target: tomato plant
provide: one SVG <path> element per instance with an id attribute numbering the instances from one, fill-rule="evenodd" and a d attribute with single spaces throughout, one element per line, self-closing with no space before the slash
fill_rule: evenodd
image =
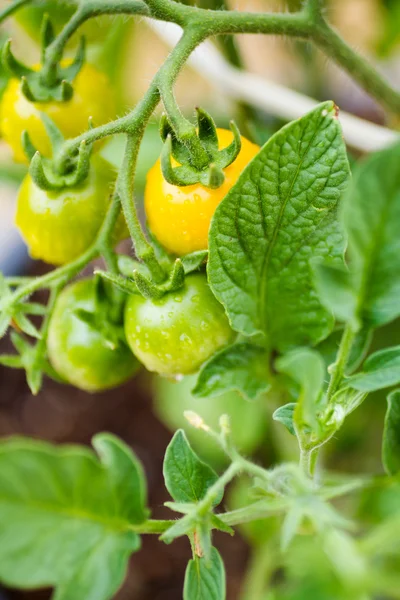
<path id="1" fill-rule="evenodd" d="M 142 536 L 156 534 L 166 544 L 185 537 L 188 561 L 183 586 L 183 600 L 278 600 L 301 599 L 370 600 L 399 598 L 400 400 L 399 290 L 400 146 L 396 132 L 342 112 L 319 83 L 319 61 L 312 44 L 331 58 L 388 113 L 387 123 L 396 123 L 400 114 L 400 93 L 330 25 L 324 0 L 289 1 L 287 12 L 244 12 L 203 0 L 197 5 L 166 0 L 93 0 L 70 4 L 14 0 L 0 12 L 0 21 L 49 8 L 41 23 L 41 65 L 32 69 L 14 55 L 14 43 L 4 42 L 1 62 L 10 79 L 2 101 L 1 130 L 16 159 L 30 164 L 17 197 L 16 222 L 32 256 L 57 266 L 36 277 L 0 275 L 0 337 L 9 332 L 14 351 L 0 355 L 1 366 L 23 370 L 32 394 L 38 394 L 49 378 L 91 393 L 111 389 L 108 399 L 116 413 L 120 404 L 116 387 L 134 377 L 141 364 L 149 372 L 133 390 L 132 403 L 136 412 L 136 392 L 152 387 L 156 415 L 174 433 L 162 461 L 170 518 L 151 518 L 144 469 L 129 444 L 108 433 L 94 435 L 93 448 L 62 446 L 24 437 L 0 439 L 0 584 L 23 588 L 53 587 L 57 600 L 112 600 L 123 582 L 131 555 L 140 550 Z M 88 65 L 84 41 L 75 42 L 97 18 L 111 19 L 118 14 L 147 18 L 153 28 L 170 41 L 178 25 L 183 32 L 133 108 L 116 118 L 112 90 L 103 73 Z M 264 34 L 294 37 L 309 89 L 322 103 L 247 72 L 235 34 Z M 175 81 L 196 48 L 193 64 L 235 99 L 229 130 L 217 127 L 213 116 L 197 105 L 194 121 L 182 112 L 175 93 Z M 162 148 L 158 162 L 148 170 L 144 204 L 149 228 L 144 225 L 135 173 L 143 138 L 160 103 L 164 107 L 158 122 Z M 224 564 L 222 535 L 239 532 L 248 541 L 250 558 L 241 589 Z M 151 449 L 139 443 L 147 468 L 165 430 L 151 421 Z M 95 150 L 108 138 L 115 171 Z M 332 78 L 330 93 L 345 103 Z M 129 237 L 129 244 L 116 248 L 121 237 Z M 386 415 L 380 399 L 387 397 Z"/>

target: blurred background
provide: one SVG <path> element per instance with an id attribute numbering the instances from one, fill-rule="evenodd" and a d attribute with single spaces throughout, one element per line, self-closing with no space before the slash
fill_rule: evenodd
<path id="1" fill-rule="evenodd" d="M 0 368 L 0 437 L 22 434 L 59 443 L 70 442 L 89 444 L 93 434 L 105 430 L 115 433 L 131 445 L 144 464 L 148 479 L 150 500 L 154 518 L 172 518 L 162 504 L 168 499 L 162 480 L 163 454 L 173 431 L 180 426 L 187 428 L 181 413 L 190 407 L 212 424 L 225 412 L 231 414 L 234 437 L 240 449 L 267 466 L 281 460 L 297 459 L 294 441 L 279 424 L 275 427 L 270 415 L 276 406 L 284 402 L 284 398 L 273 398 L 250 404 L 234 393 L 210 400 L 195 400 L 190 397 L 191 377 L 175 384 L 143 373 L 130 383 L 116 390 L 94 396 L 47 380 L 38 397 L 32 397 L 22 372 Z M 234 65 L 320 100 L 332 99 L 343 109 L 375 122 L 395 128 L 397 123 L 386 121 L 382 110 L 319 52 L 306 43 L 276 37 L 241 35 L 233 42 L 229 37 L 216 41 L 219 51 Z M 107 72 L 118 97 L 118 115 L 122 115 L 139 100 L 169 50 L 168 45 L 141 19 L 101 17 L 83 27 L 88 41 L 88 60 Z M 326 4 L 329 18 L 353 46 L 367 55 L 394 84 L 400 85 L 400 0 L 331 0 Z M 176 600 L 182 597 L 182 581 L 190 550 L 185 539 L 166 547 L 150 536 L 143 541 L 143 550 L 134 556 L 126 583 L 117 596 L 118 600 Z M 262 144 L 282 123 L 279 117 L 233 101 L 196 70 L 186 66 L 176 87 L 178 101 L 189 118 L 199 104 L 211 112 L 219 125 L 225 125 L 234 116 L 243 134 Z M 373 395 L 361 410 L 351 416 L 337 439 L 329 445 L 326 465 L 345 472 L 381 472 L 380 448 L 383 417 L 386 406 L 384 396 Z M 18 186 L 27 169 L 12 163 L 9 149 L 0 140 L 0 270 L 7 274 L 42 274 L 48 267 L 29 258 L 13 223 L 15 202 Z M 287 584 L 282 570 L 276 575 L 279 592 L 267 599 L 330 600 L 351 597 L 339 586 L 310 543 L 294 548 L 284 567 L 295 583 Z M 274 540 L 275 520 L 270 520 L 233 537 L 218 536 L 216 542 L 225 560 L 228 574 L 228 600 L 244 599 L 246 565 L 253 560 L 264 572 L 275 569 L 273 547 L 260 558 L 257 550 L 266 538 Z M 72 10 L 50 0 L 37 7 L 22 10 L 17 19 L 10 19 L 0 31 L 0 42 L 12 37 L 16 56 L 34 63 L 39 59 L 38 39 L 42 12 L 49 11 L 59 29 Z M 359 497 L 351 510 L 371 522 L 400 507 L 399 489 L 390 489 L 377 498 Z M 157 158 L 160 148 L 157 126 L 158 111 L 148 128 L 140 154 L 137 181 L 137 201 L 141 201 L 147 171 Z M 231 0 L 230 9 L 264 11 L 296 10 L 301 2 L 270 0 Z M 204 434 L 187 430 L 198 452 L 217 468 L 224 468 L 224 458 Z M 400 326 L 395 323 L 375 337 L 374 348 L 400 342 Z M 0 600 L 47 599 L 49 591 L 27 593 L 3 590 Z M 122 142 L 117 136 L 104 147 L 103 154 L 118 167 L 122 152 Z M 230 508 L 238 507 L 247 493 L 244 481 L 231 487 L 227 502 Z M 328 362 L 339 342 L 334 334 L 322 348 Z M 7 82 L 7 74 L 0 72 L 0 94 Z M 8 339 L 0 341 L 0 352 L 10 351 Z M 213 0 L 200 0 L 199 4 L 213 8 Z"/>

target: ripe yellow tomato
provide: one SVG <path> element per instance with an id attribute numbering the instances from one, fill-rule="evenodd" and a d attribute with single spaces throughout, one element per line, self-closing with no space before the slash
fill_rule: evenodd
<path id="1" fill-rule="evenodd" d="M 66 138 L 74 138 L 88 129 L 89 116 L 93 118 L 93 124 L 97 126 L 106 123 L 114 118 L 116 109 L 114 95 L 108 77 L 93 66 L 86 63 L 73 82 L 74 93 L 72 99 L 66 102 L 31 103 L 24 95 L 21 90 L 20 80 L 14 78 L 10 79 L 3 96 L 0 119 L 0 127 L 3 137 L 12 149 L 15 161 L 21 163 L 29 162 L 22 148 L 21 137 L 24 130 L 28 131 L 34 145 L 42 155 L 47 157 L 51 156 L 51 146 L 43 123 L 40 116 L 41 112 L 46 113 L 56 124 Z"/>
<path id="2" fill-rule="evenodd" d="M 225 180 L 221 187 L 214 189 L 207 188 L 199 183 L 194 185 L 180 187 L 172 185 L 164 179 L 159 159 L 148 173 L 145 194 L 145 206 L 149 227 L 160 243 L 169 251 L 177 255 L 184 255 L 194 251 L 208 249 L 208 233 L 212 217 L 218 205 L 235 183 L 243 170 L 251 160 L 259 152 L 259 147 L 242 136 L 241 150 L 235 161 L 224 170 Z M 231 130 L 217 129 L 220 150 L 229 145 L 234 137 Z"/>

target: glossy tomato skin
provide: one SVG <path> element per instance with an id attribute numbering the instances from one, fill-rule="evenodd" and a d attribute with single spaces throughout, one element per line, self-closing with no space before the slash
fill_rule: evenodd
<path id="1" fill-rule="evenodd" d="M 74 312 L 80 309 L 94 314 L 96 310 L 95 291 L 94 279 L 84 279 L 67 286 L 58 297 L 50 322 L 47 344 L 49 359 L 52 365 L 59 374 L 75 387 L 91 392 L 96 392 L 116 387 L 131 378 L 139 368 L 139 364 L 124 341 L 118 339 L 117 343 L 111 344 L 101 331 L 83 321 Z"/>
<path id="2" fill-rule="evenodd" d="M 67 139 L 75 137 L 88 130 L 89 117 L 93 117 L 93 123 L 96 127 L 113 119 L 116 111 L 114 94 L 108 77 L 93 66 L 86 62 L 73 82 L 74 93 L 70 101 L 62 102 L 32 103 L 22 93 L 20 81 L 15 78 L 9 80 L 3 96 L 0 117 L 0 128 L 4 139 L 12 149 L 14 160 L 19 163 L 25 163 L 29 162 L 23 150 L 21 138 L 24 129 L 28 132 L 35 148 L 44 156 L 50 157 L 52 152 L 50 143 L 40 113 L 45 113 L 52 119 Z"/>
<path id="3" fill-rule="evenodd" d="M 240 153 L 234 162 L 224 170 L 225 180 L 221 187 L 214 189 L 207 188 L 200 184 L 178 187 L 167 182 L 162 175 L 160 160 L 159 159 L 148 173 L 145 194 L 145 208 L 149 226 L 152 232 L 163 246 L 172 253 L 180 256 L 195 251 L 208 249 L 208 233 L 212 217 L 218 205 L 237 180 L 243 170 L 251 160 L 259 152 L 259 147 L 242 136 L 242 145 Z M 231 130 L 217 129 L 220 150 L 231 143 L 233 136 Z"/>
<path id="4" fill-rule="evenodd" d="M 80 185 L 53 191 L 45 191 L 36 186 L 29 174 L 25 177 L 20 188 L 17 201 L 16 223 L 32 257 L 54 265 L 60 265 L 69 262 L 84 252 L 94 241 L 101 226 L 110 203 L 112 187 L 116 175 L 111 165 L 99 156 L 94 155 L 88 177 Z M 115 242 L 127 236 L 127 230 L 122 215 L 116 226 Z"/>
<path id="5" fill-rule="evenodd" d="M 128 299 L 125 310 L 125 331 L 127 340 L 133 352 L 149 371 L 172 377 L 196 372 L 201 365 L 216 351 L 233 340 L 235 335 L 230 326 L 223 308 L 214 297 L 208 285 L 205 275 L 200 273 L 187 276 L 184 285 L 178 290 L 167 294 L 157 301 L 146 299 L 139 295 L 133 295 Z"/>

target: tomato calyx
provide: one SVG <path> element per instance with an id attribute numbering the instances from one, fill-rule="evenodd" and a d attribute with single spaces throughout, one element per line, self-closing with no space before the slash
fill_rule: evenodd
<path id="1" fill-rule="evenodd" d="M 73 93 L 72 83 L 85 62 L 85 41 L 82 37 L 77 52 L 73 61 L 66 66 L 62 66 L 59 61 L 49 63 L 46 59 L 46 51 L 55 39 L 54 29 L 47 15 L 45 15 L 42 24 L 42 68 L 38 70 L 32 69 L 21 62 L 16 58 L 11 50 L 11 39 L 5 43 L 2 51 L 1 60 L 4 67 L 11 75 L 21 80 L 21 90 L 29 102 L 66 102 L 72 99 Z"/>
<path id="2" fill-rule="evenodd" d="M 196 108 L 197 114 L 198 132 L 196 137 L 202 151 L 201 156 L 195 156 L 193 151 L 189 147 L 188 140 L 182 141 L 176 134 L 166 115 L 161 118 L 160 133 L 164 143 L 160 159 L 163 176 L 171 185 L 184 186 L 200 183 L 206 187 L 213 189 L 220 187 L 226 179 L 223 170 L 235 161 L 241 149 L 241 137 L 237 125 L 231 120 L 230 127 L 233 133 L 233 141 L 225 148 L 219 149 L 217 130 L 213 119 L 206 111 L 200 108 Z M 179 163 L 179 166 L 173 167 L 172 159 Z"/>
<path id="3" fill-rule="evenodd" d="M 139 294 L 148 299 L 157 300 L 161 298 L 166 294 L 180 289 L 184 284 L 186 276 L 200 270 L 207 258 L 207 251 L 198 251 L 187 255 L 172 262 L 170 257 L 165 254 L 163 260 L 167 272 L 169 271 L 168 278 L 160 284 L 157 284 L 152 281 L 150 272 L 145 265 L 130 257 L 125 255 L 118 256 L 118 267 L 121 274 L 116 274 L 100 270 L 95 270 L 95 274 L 114 285 L 119 290 L 129 295 L 134 294 Z M 164 261 L 168 261 L 166 265 Z"/>
<path id="4" fill-rule="evenodd" d="M 90 160 L 92 152 L 93 144 L 88 144 L 84 139 L 80 144 L 77 150 L 69 154 L 62 164 L 58 164 L 56 160 L 64 144 L 65 140 L 62 134 L 50 117 L 44 113 L 41 113 L 41 118 L 44 125 L 51 144 L 52 150 L 53 158 L 45 158 L 37 151 L 27 131 L 24 131 L 22 135 L 22 146 L 30 162 L 29 172 L 34 182 L 40 189 L 47 190 L 59 190 L 64 188 L 77 186 L 87 178 L 90 168 Z M 89 121 L 89 130 L 92 126 L 91 120 Z"/>
<path id="5" fill-rule="evenodd" d="M 73 310 L 75 316 L 95 331 L 100 333 L 104 341 L 104 345 L 108 348 L 114 350 L 122 343 L 126 343 L 125 338 L 123 320 L 123 314 L 125 299 L 118 290 L 109 285 L 99 276 L 95 274 L 94 281 L 94 311 L 89 311 L 82 308 L 77 308 Z"/>

